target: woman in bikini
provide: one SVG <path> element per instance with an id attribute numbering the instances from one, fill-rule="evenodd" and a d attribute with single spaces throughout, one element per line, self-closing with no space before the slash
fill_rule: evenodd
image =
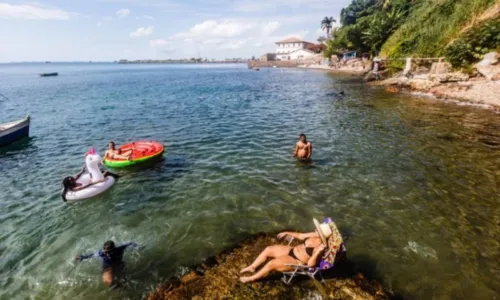
<path id="1" fill-rule="evenodd" d="M 120 149 L 116 149 L 115 144 L 113 141 L 110 141 L 108 145 L 108 149 L 105 154 L 104 158 L 108 157 L 112 159 L 122 159 L 129 160 L 131 156 L 133 151 L 132 149 L 125 151 L 122 152 Z"/>
<path id="2" fill-rule="evenodd" d="M 286 264 L 304 264 L 310 267 L 314 267 L 318 264 L 319 260 L 322 256 L 326 246 L 322 241 L 319 231 L 326 239 L 333 234 L 328 224 L 317 224 L 317 231 L 308 233 L 286 232 L 278 233 L 278 240 L 287 236 L 303 241 L 303 243 L 294 247 L 283 245 L 275 245 L 266 247 L 255 260 L 251 265 L 241 270 L 241 273 L 253 272 L 269 258 L 273 258 L 268 263 L 252 276 L 244 277 L 240 277 L 240 281 L 244 283 L 251 282 L 267 276 L 273 270 L 284 272 L 294 269 Z"/>

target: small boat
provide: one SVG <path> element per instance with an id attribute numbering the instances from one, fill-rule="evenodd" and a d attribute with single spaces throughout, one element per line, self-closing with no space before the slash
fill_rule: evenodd
<path id="1" fill-rule="evenodd" d="M 41 73 L 40 76 L 43 77 L 58 76 L 58 73 L 56 72 L 52 72 L 54 73 Z"/>
<path id="2" fill-rule="evenodd" d="M 0 146 L 7 145 L 12 143 L 25 137 L 29 136 L 30 116 L 25 117 L 27 118 L 3 124 L 0 124 Z"/>
<path id="3" fill-rule="evenodd" d="M 104 165 L 114 168 L 126 167 L 154 160 L 159 158 L 163 155 L 164 151 L 164 147 L 161 143 L 154 141 L 138 141 L 130 143 L 120 146 L 119 148 L 122 153 L 124 152 L 131 151 L 130 159 L 118 159 L 112 158 L 107 155 L 104 159 Z"/>

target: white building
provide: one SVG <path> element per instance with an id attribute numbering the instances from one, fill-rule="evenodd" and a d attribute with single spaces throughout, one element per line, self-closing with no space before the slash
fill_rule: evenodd
<path id="1" fill-rule="evenodd" d="M 292 58 L 291 52 L 292 53 L 299 50 L 304 50 L 306 49 L 308 45 L 313 45 L 313 43 L 306 42 L 297 38 L 289 38 L 275 43 L 277 44 L 276 50 L 276 58 L 282 60 L 286 60 L 296 59 L 298 58 Z M 310 53 L 299 52 L 295 55 L 292 55 L 295 57 L 300 55 L 305 56 L 311 53 L 310 51 L 306 50 Z"/>
<path id="2" fill-rule="evenodd" d="M 294 60 L 307 59 L 316 56 L 317 54 L 309 50 L 305 49 L 300 49 L 292 52 L 287 55 L 289 60 Z"/>

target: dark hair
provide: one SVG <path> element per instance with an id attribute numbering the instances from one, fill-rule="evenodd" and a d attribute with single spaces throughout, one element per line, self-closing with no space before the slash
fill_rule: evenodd
<path id="1" fill-rule="evenodd" d="M 298 136 L 301 137 L 307 138 L 306 137 L 306 135 L 302 133 Z"/>
<path id="2" fill-rule="evenodd" d="M 108 144 L 108 146 L 111 145 L 114 147 L 115 145 L 116 144 L 112 141 L 111 140 Z"/>
<path id="3" fill-rule="evenodd" d="M 111 240 L 109 240 L 105 242 L 103 246 L 103 249 L 110 248 L 108 249 L 113 250 L 115 247 L 115 245 L 113 241 Z"/>
<path id="4" fill-rule="evenodd" d="M 61 196 L 64 202 L 66 202 L 67 201 L 66 196 L 67 191 L 70 189 L 75 186 L 75 178 L 71 176 L 67 176 L 69 177 L 65 177 L 62 182 L 63 188 L 63 192 L 62 190 Z"/>

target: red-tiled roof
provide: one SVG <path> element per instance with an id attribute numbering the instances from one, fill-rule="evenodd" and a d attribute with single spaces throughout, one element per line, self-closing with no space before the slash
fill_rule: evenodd
<path id="1" fill-rule="evenodd" d="M 294 37 L 290 37 L 292 38 L 288 38 L 281 41 L 276 42 L 276 44 L 293 43 L 311 43 Z"/>

